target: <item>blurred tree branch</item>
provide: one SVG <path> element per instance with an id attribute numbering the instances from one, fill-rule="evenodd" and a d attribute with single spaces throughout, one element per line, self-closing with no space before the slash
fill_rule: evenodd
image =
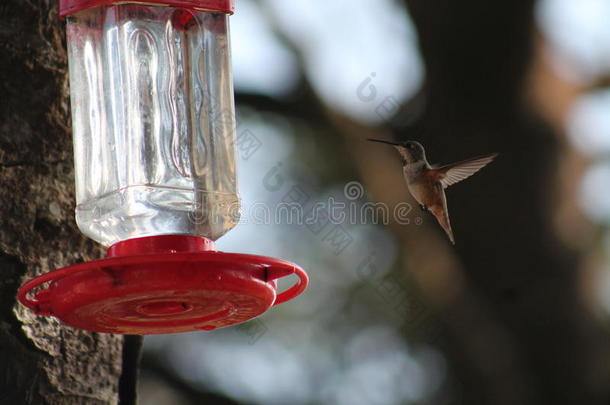
<path id="1" fill-rule="evenodd" d="M 174 370 L 170 369 L 167 363 L 154 356 L 145 353 L 142 360 L 142 365 L 146 373 L 151 374 L 164 382 L 179 392 L 193 405 L 244 405 L 238 402 L 224 396 L 206 391 L 188 381 L 181 378 Z"/>

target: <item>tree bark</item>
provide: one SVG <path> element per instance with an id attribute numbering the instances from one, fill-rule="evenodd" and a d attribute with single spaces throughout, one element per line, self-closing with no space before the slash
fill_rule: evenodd
<path id="1" fill-rule="evenodd" d="M 119 400 L 119 382 L 122 370 L 123 337 L 114 335 L 90 333 L 65 326 L 53 318 L 36 316 L 15 301 L 17 287 L 27 279 L 63 266 L 102 257 L 101 249 L 78 232 L 74 219 L 73 159 L 71 145 L 66 53 L 64 43 L 64 26 L 57 16 L 57 0 L 4 0 L 0 6 L 0 225 L 0 312 L 0 404 L 117 404 Z"/>

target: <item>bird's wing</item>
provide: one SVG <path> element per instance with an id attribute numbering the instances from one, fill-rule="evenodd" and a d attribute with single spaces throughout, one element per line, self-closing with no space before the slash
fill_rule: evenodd
<path id="1" fill-rule="evenodd" d="M 438 176 L 438 181 L 440 181 L 443 187 L 446 188 L 469 177 L 491 162 L 498 154 L 496 153 L 484 155 L 458 162 L 434 168 Z"/>

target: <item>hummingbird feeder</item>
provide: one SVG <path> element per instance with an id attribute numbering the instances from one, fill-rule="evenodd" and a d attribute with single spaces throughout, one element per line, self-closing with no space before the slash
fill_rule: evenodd
<path id="1" fill-rule="evenodd" d="M 91 331 L 140 335 L 210 330 L 243 322 L 262 314 L 272 306 L 294 298 L 306 289 L 308 278 L 306 273 L 295 264 L 273 258 L 216 251 L 214 242 L 239 222 L 239 199 L 237 194 L 234 151 L 235 119 L 228 23 L 228 16 L 233 13 L 233 0 L 60 0 L 60 16 L 66 18 L 73 127 L 78 227 L 88 237 L 108 247 L 107 258 L 78 264 L 49 272 L 25 283 L 18 291 L 18 299 L 37 314 L 55 316 L 68 325 Z M 276 279 L 295 274 L 299 279 L 292 287 L 278 294 Z"/>

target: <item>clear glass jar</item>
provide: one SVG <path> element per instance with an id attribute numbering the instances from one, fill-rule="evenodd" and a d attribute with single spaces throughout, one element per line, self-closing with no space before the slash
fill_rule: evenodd
<path id="1" fill-rule="evenodd" d="M 203 236 L 216 241 L 239 221 L 239 199 L 237 194 L 234 151 L 235 123 L 227 14 L 165 7 L 128 4 L 94 7 L 69 16 L 67 20 L 67 33 L 73 125 L 78 226 L 85 235 L 107 246 L 130 238 L 167 234 L 181 234 Z"/>

